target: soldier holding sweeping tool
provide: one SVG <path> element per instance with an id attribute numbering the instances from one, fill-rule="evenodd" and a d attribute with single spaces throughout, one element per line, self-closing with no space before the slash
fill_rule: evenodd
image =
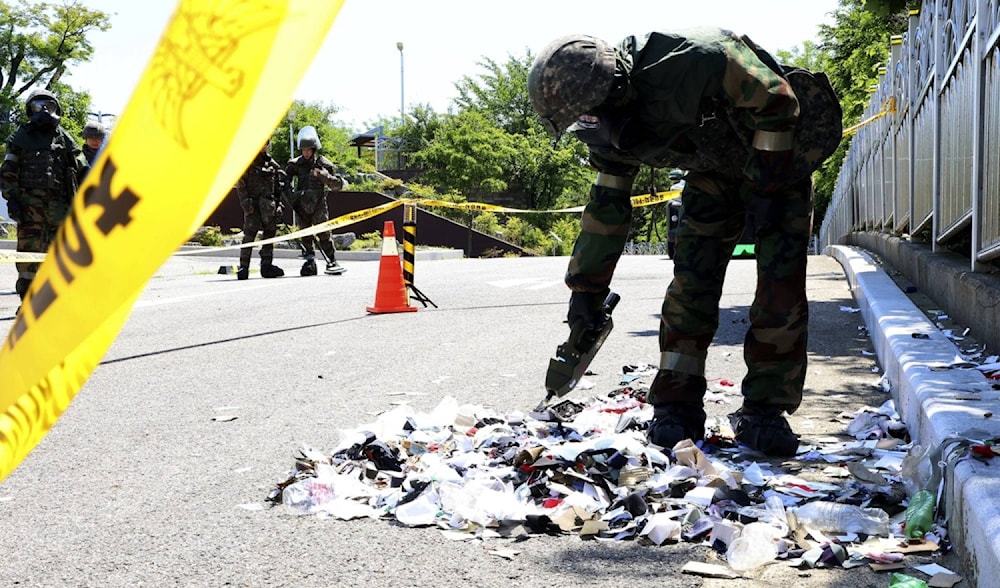
<path id="1" fill-rule="evenodd" d="M 565 279 L 571 291 L 568 319 L 571 326 L 584 325 L 584 332 L 601 333 L 610 319 L 609 286 L 630 228 L 632 184 L 640 165 L 688 170 L 681 196 L 686 219 L 677 231 L 674 274 L 663 303 L 659 333 L 660 363 L 649 394 L 655 413 L 647 433 L 650 442 L 669 448 L 687 438 L 700 442 L 705 432 L 705 364 L 708 347 L 718 327 L 720 299 L 725 271 L 748 214 L 754 219 L 758 280 L 743 351 L 748 372 L 742 383 L 743 405 L 729 417 L 738 442 L 777 457 L 796 454 L 799 440 L 783 415 L 796 411 L 802 400 L 806 363 L 808 308 L 805 289 L 807 249 L 811 232 L 812 196 L 811 174 L 833 151 L 841 139 L 841 109 L 826 76 L 780 65 L 747 37 L 716 28 L 628 36 L 615 47 L 589 35 L 559 37 L 539 52 L 527 79 L 531 101 L 546 130 L 557 140 L 567 130 L 588 145 L 591 166 L 598 170 Z M 586 357 L 592 349 L 576 349 L 569 358 Z M 603 342 L 603 337 L 583 337 L 580 341 Z"/>
<path id="2" fill-rule="evenodd" d="M 287 162 L 285 169 L 290 181 L 288 200 L 299 218 L 300 229 L 317 225 L 328 220 L 327 194 L 331 191 L 341 191 L 345 185 L 344 179 L 338 175 L 332 163 L 318 152 L 322 145 L 314 126 L 305 126 L 298 133 L 298 148 L 301 154 Z M 336 251 L 329 232 L 322 232 L 315 236 L 327 261 L 325 273 L 332 275 L 342 274 L 347 270 L 336 261 Z M 299 273 L 303 276 L 317 275 L 313 238 L 307 236 L 301 242 L 306 259 Z"/>

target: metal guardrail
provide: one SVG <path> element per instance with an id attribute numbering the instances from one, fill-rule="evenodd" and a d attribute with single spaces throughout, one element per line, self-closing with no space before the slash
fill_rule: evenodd
<path id="1" fill-rule="evenodd" d="M 894 105 L 895 112 L 859 129 L 846 156 L 819 235 L 821 247 L 846 243 L 849 234 L 860 230 L 902 236 L 928 232 L 934 251 L 963 236 L 971 236 L 972 271 L 988 269 L 982 264 L 1000 258 L 1000 0 L 924 0 L 919 11 L 911 11 L 908 33 L 892 40 L 887 65 L 882 70 L 863 119 L 885 112 L 886 105 Z"/>
<path id="2" fill-rule="evenodd" d="M 628 255 L 667 255 L 668 249 L 668 244 L 664 242 L 657 243 L 639 242 L 628 241 L 625 245 L 623 250 L 623 254 Z"/>

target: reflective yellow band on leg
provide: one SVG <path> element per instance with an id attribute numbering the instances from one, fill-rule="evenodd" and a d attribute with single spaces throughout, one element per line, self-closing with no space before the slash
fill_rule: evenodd
<path id="1" fill-rule="evenodd" d="M 664 369 L 691 375 L 704 376 L 705 372 L 705 359 L 674 352 L 665 351 L 661 352 L 660 359 L 659 369 Z"/>

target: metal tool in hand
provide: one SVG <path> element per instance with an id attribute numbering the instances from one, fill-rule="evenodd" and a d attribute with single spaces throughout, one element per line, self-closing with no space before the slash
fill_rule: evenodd
<path id="1" fill-rule="evenodd" d="M 598 323 L 594 328 L 587 328 L 582 320 L 573 323 L 568 340 L 558 346 L 555 357 L 550 358 L 545 384 L 547 395 L 535 411 L 542 410 L 552 398 L 565 396 L 577 385 L 607 337 L 613 328 L 611 313 L 620 300 L 618 293 L 610 292 L 602 305 Z"/>

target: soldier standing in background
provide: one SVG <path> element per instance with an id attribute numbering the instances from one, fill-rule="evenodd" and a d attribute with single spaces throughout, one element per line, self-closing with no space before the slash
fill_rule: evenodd
<path id="1" fill-rule="evenodd" d="M 314 127 L 305 125 L 298 133 L 298 145 L 301 155 L 288 161 L 285 168 L 290 183 L 288 200 L 297 216 L 302 229 L 320 224 L 328 220 L 327 194 L 331 191 L 341 191 L 346 183 L 335 171 L 333 164 L 318 152 L 321 147 L 318 135 Z M 329 232 L 322 232 L 315 236 L 327 260 L 325 273 L 338 276 L 347 270 L 338 264 L 335 257 L 335 248 Z M 305 252 L 306 260 L 301 269 L 300 276 L 317 275 L 313 238 L 309 236 L 301 240 Z"/>
<path id="2" fill-rule="evenodd" d="M 824 75 L 784 68 L 749 39 L 717 28 L 626 37 L 616 48 L 592 36 L 574 35 L 558 38 L 539 52 L 527 82 L 532 103 L 546 130 L 556 139 L 567 130 L 588 145 L 590 163 L 597 171 L 565 280 L 571 291 L 568 321 L 591 330 L 602 327 L 602 305 L 631 226 L 631 185 L 641 165 L 688 169 L 681 197 L 686 219 L 677 230 L 674 275 L 662 306 L 659 336 L 660 364 L 648 395 L 655 411 L 647 435 L 651 443 L 670 448 L 683 439 L 703 440 L 706 416 L 703 406 L 707 349 L 718 327 L 720 299 L 726 267 L 743 229 L 748 210 L 755 222 L 758 281 L 743 352 L 748 372 L 742 383 L 743 405 L 729 417 L 737 441 L 769 455 L 795 455 L 799 442 L 783 414 L 794 412 L 801 403 L 806 369 L 808 306 L 805 288 L 807 252 L 811 230 L 812 196 L 811 174 L 840 143 L 841 108 Z"/>
<path id="3" fill-rule="evenodd" d="M 88 121 L 85 125 L 82 131 L 82 136 L 84 140 L 82 151 L 88 163 L 88 165 L 92 167 L 99 151 L 103 145 L 106 135 L 105 127 L 101 123 L 94 121 Z"/>
<path id="4" fill-rule="evenodd" d="M 262 239 L 266 240 L 276 236 L 277 226 L 282 214 L 281 198 L 286 188 L 286 175 L 279 165 L 267 152 L 270 143 L 266 143 L 260 150 L 232 190 L 238 199 L 244 212 L 243 244 L 251 243 L 256 240 L 257 233 L 262 230 Z M 275 278 L 284 276 L 284 271 L 273 264 L 273 244 L 266 244 L 261 246 L 260 254 L 262 278 Z M 246 280 L 249 276 L 249 267 L 252 254 L 252 247 L 245 247 L 240 250 L 240 264 L 237 273 L 238 280 Z"/>
<path id="5" fill-rule="evenodd" d="M 28 122 L 20 126 L 7 141 L 5 158 L 0 168 L 0 189 L 7 204 L 10 217 L 17 222 L 17 251 L 45 253 L 56 235 L 59 227 L 69 212 L 72 200 L 89 166 L 76 142 L 60 125 L 61 107 L 55 96 L 47 90 L 35 90 L 29 96 L 25 105 Z M 18 276 L 15 286 L 16 293 L 23 299 L 39 268 L 40 263 L 17 263 Z"/>

